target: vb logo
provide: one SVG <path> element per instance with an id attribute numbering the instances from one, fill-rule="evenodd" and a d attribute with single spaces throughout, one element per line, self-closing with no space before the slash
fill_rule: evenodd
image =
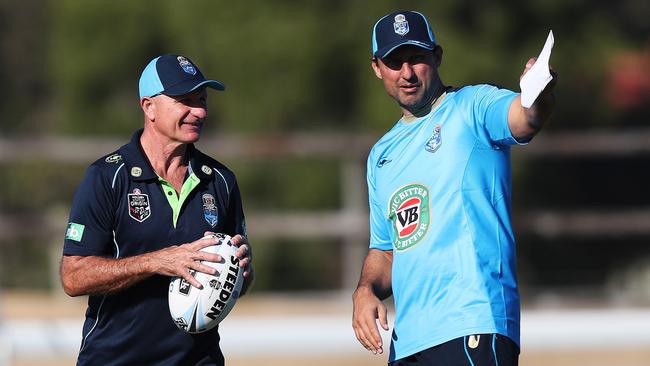
<path id="1" fill-rule="evenodd" d="M 392 195 L 389 205 L 389 217 L 393 224 L 393 243 L 396 250 L 404 250 L 409 248 L 416 244 L 423 238 L 427 231 L 430 224 L 429 219 L 429 194 L 428 190 L 425 186 L 418 184 L 412 184 L 401 188 Z"/>
<path id="2" fill-rule="evenodd" d="M 421 199 L 416 197 L 410 199 L 402 205 L 396 210 L 396 214 L 398 222 L 395 224 L 398 228 L 398 233 L 400 237 L 405 237 L 411 234 L 417 227 L 418 222 L 420 217 L 419 212 L 421 203 Z"/>

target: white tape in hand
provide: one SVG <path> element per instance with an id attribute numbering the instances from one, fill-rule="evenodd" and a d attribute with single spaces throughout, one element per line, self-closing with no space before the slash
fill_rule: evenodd
<path id="1" fill-rule="evenodd" d="M 553 78 L 550 72 L 549 63 L 551 53 L 554 43 L 554 39 L 552 29 L 547 38 L 544 46 L 540 54 L 535 63 L 520 80 L 521 94 L 521 105 L 526 108 L 530 108 L 539 95 Z"/>

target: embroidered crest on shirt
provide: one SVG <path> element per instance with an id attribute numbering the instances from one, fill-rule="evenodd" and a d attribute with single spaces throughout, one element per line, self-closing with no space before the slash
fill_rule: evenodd
<path id="1" fill-rule="evenodd" d="M 401 36 L 407 35 L 406 34 L 410 31 L 408 22 L 403 14 L 397 14 L 394 19 L 395 21 L 393 25 L 394 25 L 394 29 L 395 33 Z"/>
<path id="2" fill-rule="evenodd" d="M 205 219 L 212 228 L 216 227 L 218 220 L 218 212 L 215 199 L 211 194 L 206 193 L 202 196 L 204 216 Z"/>
<path id="3" fill-rule="evenodd" d="M 135 188 L 132 193 L 128 193 L 129 215 L 130 217 L 139 222 L 142 222 L 149 218 L 151 214 L 150 202 L 147 194 L 143 194 L 139 189 Z"/>
<path id="4" fill-rule="evenodd" d="M 425 145 L 425 150 L 428 152 L 433 153 L 437 151 L 441 145 L 442 144 L 441 135 L 441 125 L 439 124 L 434 127 L 434 131 L 432 136 L 428 139 Z"/>
<path id="5" fill-rule="evenodd" d="M 393 224 L 393 246 L 396 251 L 402 251 L 411 248 L 421 241 L 427 232 L 430 225 L 429 200 L 429 193 L 427 188 L 423 185 L 414 183 L 403 187 L 397 190 L 391 197 L 389 203 L 389 218 Z"/>

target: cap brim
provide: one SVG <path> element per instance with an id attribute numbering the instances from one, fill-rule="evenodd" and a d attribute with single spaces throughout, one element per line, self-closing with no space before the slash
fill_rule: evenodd
<path id="1" fill-rule="evenodd" d="M 221 91 L 225 91 L 225 85 L 219 81 L 213 80 L 205 80 L 198 83 L 194 80 L 189 80 L 186 82 L 175 85 L 160 93 L 169 96 L 177 96 L 186 94 L 194 91 L 202 87 L 209 87 L 216 90 Z"/>
<path id="2" fill-rule="evenodd" d="M 429 50 L 433 50 L 436 46 L 434 43 L 424 42 L 413 40 L 403 40 L 386 46 L 380 49 L 375 52 L 374 56 L 378 58 L 384 58 L 393 51 L 398 48 L 405 45 L 412 45 L 423 48 Z"/>

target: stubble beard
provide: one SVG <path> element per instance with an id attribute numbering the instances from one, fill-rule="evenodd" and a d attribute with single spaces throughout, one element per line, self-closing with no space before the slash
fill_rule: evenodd
<path id="1" fill-rule="evenodd" d="M 414 114 L 419 111 L 423 109 L 430 104 L 434 97 L 434 92 L 432 92 L 428 95 L 422 94 L 419 98 L 409 103 L 405 102 L 403 98 L 396 98 L 398 103 L 400 107 Z"/>

